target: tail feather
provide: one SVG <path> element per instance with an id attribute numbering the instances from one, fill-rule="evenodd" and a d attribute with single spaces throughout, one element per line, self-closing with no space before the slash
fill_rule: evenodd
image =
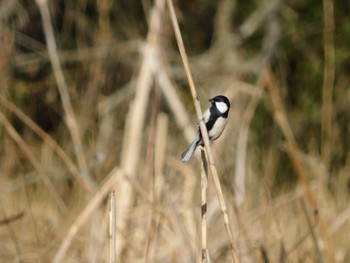
<path id="1" fill-rule="evenodd" d="M 199 144 L 200 140 L 200 137 L 198 133 L 196 137 L 194 140 L 186 151 L 182 153 L 181 157 L 181 161 L 184 162 L 188 162 L 194 153 L 196 149 Z"/>

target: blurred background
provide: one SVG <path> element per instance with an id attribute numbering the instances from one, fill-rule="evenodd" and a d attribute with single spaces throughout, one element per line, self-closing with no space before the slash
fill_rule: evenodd
<path id="1" fill-rule="evenodd" d="M 188 163 L 181 163 L 180 156 L 194 137 L 197 120 L 187 79 L 174 35 L 166 1 L 104 0 L 53 1 L 39 0 L 1 0 L 0 5 L 0 252 L 0 262 L 50 262 L 56 257 L 69 231 L 83 211 L 95 199 L 99 204 L 84 217 L 62 258 L 62 262 L 107 262 L 109 258 L 108 221 L 108 192 L 114 190 L 116 195 L 117 245 L 117 262 L 197 262 L 200 258 L 200 162 L 197 155 Z M 213 144 L 214 157 L 218 169 L 240 262 L 350 262 L 349 217 L 350 164 L 349 109 L 350 34 L 349 1 L 323 1 L 235 0 L 177 0 L 174 4 L 197 91 L 203 110 L 209 106 L 208 99 L 221 93 L 229 97 L 232 105 L 228 125 L 222 137 Z M 231 262 L 229 246 L 214 186 L 209 177 L 208 208 L 208 246 L 212 262 Z M 94 193 L 103 186 L 107 187 L 101 199 Z M 123 174 L 111 172 L 116 166 Z M 315 221 L 312 209 L 319 211 Z M 114 184 L 105 184 L 109 177 Z"/>

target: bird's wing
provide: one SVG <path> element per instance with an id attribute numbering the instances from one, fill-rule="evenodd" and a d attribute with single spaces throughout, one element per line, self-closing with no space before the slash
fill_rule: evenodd
<path id="1" fill-rule="evenodd" d="M 187 162 L 191 158 L 195 151 L 198 145 L 200 144 L 201 140 L 199 133 L 198 132 L 196 137 L 187 150 L 183 153 L 182 154 L 181 159 L 183 162 Z"/>

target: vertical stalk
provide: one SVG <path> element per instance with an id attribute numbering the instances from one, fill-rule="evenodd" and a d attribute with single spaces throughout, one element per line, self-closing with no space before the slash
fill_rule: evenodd
<path id="1" fill-rule="evenodd" d="M 230 245 L 230 251 L 232 256 L 233 262 L 239 262 L 234 241 L 232 230 L 227 211 L 226 201 L 225 201 L 220 183 L 219 177 L 214 161 L 213 154 L 211 150 L 207 129 L 202 116 L 203 116 L 200 103 L 194 83 L 192 75 L 190 69 L 188 59 L 179 26 L 175 12 L 174 6 L 172 0 L 167 0 L 169 12 L 175 35 L 179 50 L 183 63 L 189 85 L 195 108 L 198 120 L 199 120 L 199 126 L 207 155 L 209 168 L 211 172 L 217 195 L 222 213 L 225 227 Z"/>
<path id="2" fill-rule="evenodd" d="M 78 125 L 75 116 L 69 93 L 68 92 L 68 88 L 63 72 L 58 53 L 56 41 L 47 0 L 35 0 L 39 8 L 42 20 L 45 38 L 50 60 L 52 66 L 58 89 L 62 103 L 63 108 L 65 113 L 65 120 L 72 139 L 73 144 L 75 153 L 78 163 L 82 179 L 83 179 L 90 190 L 93 191 L 96 189 L 96 185 L 94 181 L 91 177 L 87 164 Z"/>
<path id="3" fill-rule="evenodd" d="M 109 194 L 110 207 L 109 208 L 109 263 L 115 263 L 116 261 L 116 249 L 115 251 L 116 243 L 116 211 L 115 196 L 115 192 L 113 191 L 112 190 Z"/>
<path id="4" fill-rule="evenodd" d="M 334 19 L 333 4 L 333 0 L 323 0 L 324 16 L 324 78 L 323 83 L 322 102 L 323 100 L 322 109 L 322 127 L 321 133 L 322 137 L 321 152 L 322 157 L 325 167 L 329 170 L 331 161 L 332 149 L 332 117 L 333 97 L 334 75 L 334 65 L 335 61 L 334 48 Z M 324 178 L 327 180 L 329 178 Z"/>
<path id="5" fill-rule="evenodd" d="M 208 257 L 209 255 L 207 245 L 207 202 L 208 172 L 208 165 L 207 163 L 204 149 L 201 149 L 201 156 L 202 160 L 201 167 L 201 262 L 203 263 L 207 263 L 208 261 Z"/>

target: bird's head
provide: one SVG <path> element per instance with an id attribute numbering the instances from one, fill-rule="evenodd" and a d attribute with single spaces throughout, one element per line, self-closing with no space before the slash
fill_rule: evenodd
<path id="1" fill-rule="evenodd" d="M 222 95 L 218 95 L 208 100 L 212 103 L 212 106 L 218 109 L 221 113 L 225 113 L 229 111 L 230 107 L 230 103 L 227 97 Z"/>

